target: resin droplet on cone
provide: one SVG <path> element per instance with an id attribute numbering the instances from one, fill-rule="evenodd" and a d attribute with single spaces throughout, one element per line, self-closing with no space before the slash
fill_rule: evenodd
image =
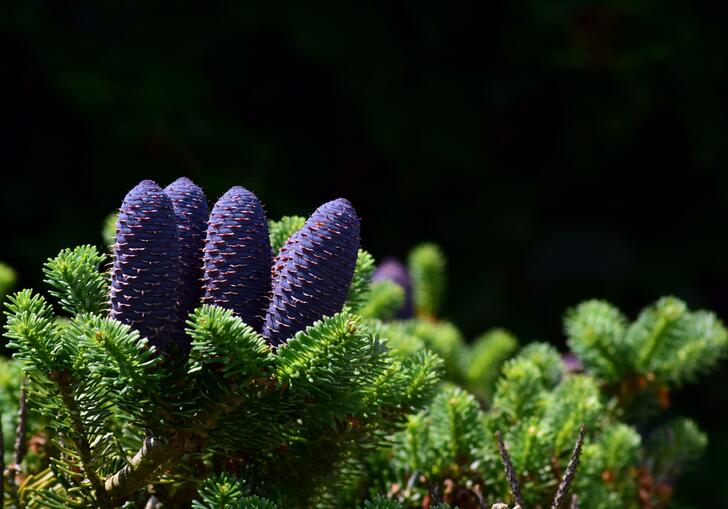
<path id="1" fill-rule="evenodd" d="M 403 288 L 405 295 L 405 300 L 403 306 L 396 314 L 396 318 L 401 319 L 408 319 L 413 317 L 414 313 L 412 283 L 406 267 L 398 260 L 394 258 L 385 258 L 377 268 L 372 276 L 372 282 L 384 280 L 391 281 Z"/>
<path id="2" fill-rule="evenodd" d="M 205 292 L 203 300 L 207 303 L 230 309 L 247 324 L 257 331 L 261 329 L 271 287 L 271 251 L 267 220 L 263 208 L 255 195 L 242 187 L 236 186 L 227 191 L 216 203 L 210 215 L 206 237 L 203 260 L 204 273 L 203 280 Z"/>
<path id="3" fill-rule="evenodd" d="M 354 271 L 360 242 L 360 222 L 352 205 L 346 199 L 338 199 L 320 206 L 307 220 L 304 226 L 289 238 L 274 261 L 273 274 L 273 290 L 262 334 L 274 345 L 278 345 L 321 318 L 334 315 L 343 308 Z"/>
<path id="4" fill-rule="evenodd" d="M 116 241 L 113 248 L 113 264 L 110 289 L 110 317 L 130 326 L 149 339 L 150 343 L 164 351 L 173 340 L 173 332 L 177 317 L 176 301 L 180 269 L 178 253 L 177 230 L 172 202 L 160 187 L 152 180 L 144 180 L 127 194 L 120 208 L 116 228 Z"/>
<path id="5" fill-rule="evenodd" d="M 165 194 L 169 197 L 172 203 L 176 220 L 180 269 L 180 278 L 177 296 L 177 310 L 178 314 L 177 331 L 178 344 L 186 352 L 189 348 L 190 340 L 184 332 L 185 323 L 189 314 L 200 305 L 203 293 L 202 282 L 203 271 L 202 266 L 203 251 L 209 214 L 208 205 L 203 190 L 186 177 L 178 179 L 164 189 Z"/>

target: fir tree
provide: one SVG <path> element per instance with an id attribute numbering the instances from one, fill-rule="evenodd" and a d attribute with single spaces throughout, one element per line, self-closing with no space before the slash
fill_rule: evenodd
<path id="1" fill-rule="evenodd" d="M 45 265 L 46 282 L 65 315 L 60 317 L 42 294 L 26 289 L 11 296 L 7 303 L 6 337 L 16 357 L 3 372 L 11 374 L 0 394 L 4 424 L 7 407 L 25 406 L 17 397 L 22 370 L 28 381 L 27 402 L 33 418 L 20 418 L 30 429 L 17 434 L 24 445 L 26 436 L 41 432 L 52 441 L 48 457 L 34 463 L 5 461 L 4 507 L 185 507 L 196 497 L 195 507 L 304 507 L 333 504 L 340 487 L 348 484 L 367 455 L 383 445 L 383 439 L 400 428 L 408 414 L 426 406 L 437 386 L 442 363 L 429 351 L 394 355 L 388 346 L 352 308 L 367 299 L 374 260 L 358 248 L 358 223 L 350 205 L 342 199 L 325 206 L 310 222 L 307 231 L 321 239 L 310 243 L 310 237 L 287 243 L 301 249 L 285 272 L 287 285 L 304 287 L 312 281 L 331 292 L 314 292 L 307 303 L 295 302 L 299 327 L 288 335 L 279 330 L 280 343 L 274 350 L 255 327 L 256 314 L 241 313 L 232 302 L 202 304 L 186 317 L 189 355 L 167 346 L 176 329 L 181 276 L 180 245 L 184 243 L 172 199 L 153 182 L 144 181 L 127 195 L 118 217 L 111 275 L 102 272 L 106 256 L 89 245 L 65 250 Z M 241 289 L 235 281 L 249 283 L 248 271 L 263 265 L 270 275 L 271 252 L 266 219 L 251 208 L 238 209 L 237 197 L 246 197 L 234 187 L 236 197 L 227 196 L 210 215 L 205 255 L 199 255 L 199 265 L 211 276 L 212 256 L 234 247 L 234 255 L 214 259 L 215 267 L 235 292 Z M 343 272 L 321 271 L 315 260 Z M 7 474 L 12 471 L 25 480 L 17 485 Z M 310 269 L 298 265 L 299 257 L 308 257 Z M 264 240 L 249 242 L 259 232 L 265 232 Z M 246 230 L 252 217 L 256 230 Z"/>
<path id="2" fill-rule="evenodd" d="M 38 292 L 23 289 L 8 298 L 6 332 L 15 359 L 0 362 L 0 427 L 3 479 L 0 499 L 4 508 L 192 507 L 196 509 L 301 507 L 430 508 L 580 507 L 601 509 L 662 508 L 669 502 L 676 478 L 705 450 L 707 438 L 692 420 L 680 417 L 654 424 L 669 404 L 669 393 L 715 367 L 725 354 L 728 335 L 720 320 L 710 312 L 691 310 L 677 298 L 662 298 L 631 321 L 613 305 L 589 300 L 566 313 L 564 324 L 569 346 L 584 369 L 567 369 L 563 354 L 543 342 L 520 347 L 514 335 L 496 328 L 469 342 L 442 314 L 446 278 L 443 252 L 430 243 L 413 249 L 407 266 L 415 315 L 401 314 L 409 290 L 401 277 L 375 275 L 374 258 L 359 247 L 359 223 L 351 203 L 341 199 L 324 204 L 305 221 L 296 215 L 268 222 L 256 197 L 242 188 L 233 188 L 220 199 L 208 218 L 204 251 L 188 236 L 181 207 L 193 194 L 198 235 L 203 194 L 183 179 L 164 190 L 146 180 L 126 195 L 116 222 L 111 273 L 103 272 L 108 256 L 89 245 L 64 250 L 44 265 L 45 279 L 62 315 Z M 204 273 L 202 282 L 190 274 L 195 265 Z M 180 342 L 180 319 L 185 318 L 184 342 Z"/>

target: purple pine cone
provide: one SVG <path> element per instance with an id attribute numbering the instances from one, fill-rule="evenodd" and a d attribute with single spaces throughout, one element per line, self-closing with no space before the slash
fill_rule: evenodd
<path id="1" fill-rule="evenodd" d="M 177 318 L 176 305 L 179 280 L 179 265 L 177 235 L 174 210 L 171 200 L 157 184 L 150 180 L 144 180 L 127 194 L 119 211 L 116 229 L 116 241 L 113 248 L 114 256 L 110 290 L 110 317 L 129 325 L 161 350 L 165 350 L 174 339 L 174 326 Z"/>
<path id="2" fill-rule="evenodd" d="M 260 203 L 255 195 L 242 187 L 236 186 L 226 192 L 215 205 L 210 215 L 204 248 L 203 265 L 204 302 L 230 309 L 247 324 L 257 331 L 261 330 L 271 288 L 271 251 L 267 219 Z"/>
<path id="3" fill-rule="evenodd" d="M 350 202 L 344 199 L 338 199 L 321 205 L 307 220 L 302 229 L 292 235 L 281 249 L 274 261 L 272 298 L 265 319 L 263 334 L 271 344 L 278 345 L 321 318 L 334 315 L 343 308 L 354 271 L 360 242 L 360 225 L 358 217 Z"/>
<path id="4" fill-rule="evenodd" d="M 408 272 L 406 268 L 400 261 L 395 258 L 385 258 L 377 268 L 372 276 L 372 282 L 387 280 L 391 281 L 403 288 L 405 295 L 405 301 L 402 308 L 396 313 L 396 318 L 401 319 L 408 319 L 414 317 L 413 292 L 411 280 Z"/>
<path id="5" fill-rule="evenodd" d="M 178 317 L 178 344 L 184 351 L 188 350 L 190 341 L 184 332 L 185 325 L 188 315 L 196 309 L 200 304 L 203 293 L 202 282 L 202 260 L 209 212 L 207 202 L 203 190 L 186 177 L 181 177 L 164 189 L 165 194 L 171 199 L 176 219 L 180 268 L 180 282 L 177 295 Z"/>

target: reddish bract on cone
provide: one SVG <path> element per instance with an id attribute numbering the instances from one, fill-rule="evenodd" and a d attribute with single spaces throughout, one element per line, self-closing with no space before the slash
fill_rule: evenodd
<path id="1" fill-rule="evenodd" d="M 321 205 L 308 219 L 303 227 L 289 238 L 274 260 L 272 296 L 265 319 L 263 334 L 271 344 L 278 345 L 321 318 L 334 315 L 343 308 L 352 279 L 360 243 L 360 225 L 358 216 L 349 201 L 341 198 Z"/>
<path id="2" fill-rule="evenodd" d="M 157 184 L 150 180 L 144 180 L 127 194 L 120 208 L 116 228 L 116 241 L 113 248 L 113 264 L 110 289 L 110 317 L 132 327 L 161 350 L 165 350 L 174 339 L 174 328 L 177 318 L 177 295 L 180 269 L 175 215 L 171 200 Z"/>

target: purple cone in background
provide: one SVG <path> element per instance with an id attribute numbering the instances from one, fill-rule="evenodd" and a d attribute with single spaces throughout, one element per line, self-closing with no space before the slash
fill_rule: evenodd
<path id="1" fill-rule="evenodd" d="M 188 315 L 194 311 L 200 304 L 203 293 L 202 282 L 202 260 L 209 212 L 207 202 L 203 190 L 186 177 L 178 179 L 164 189 L 165 194 L 170 198 L 175 212 L 178 241 L 178 248 L 180 268 L 180 278 L 177 296 L 178 323 L 177 324 L 178 344 L 185 351 L 189 350 L 190 339 L 184 332 L 185 325 Z"/>
<path id="2" fill-rule="evenodd" d="M 289 238 L 274 260 L 273 272 L 273 290 L 262 333 L 272 345 L 278 345 L 321 318 L 334 315 L 343 308 L 354 271 L 360 242 L 360 225 L 358 216 L 349 201 L 341 198 L 321 205 L 307 220 L 304 226 Z"/>
<path id="3" fill-rule="evenodd" d="M 120 208 L 116 228 L 116 241 L 113 248 L 113 264 L 110 289 L 110 317 L 132 327 L 161 350 L 165 350 L 174 339 L 174 326 L 177 318 L 176 299 L 180 273 L 178 253 L 177 230 L 172 202 L 160 187 L 152 180 L 144 180 L 127 194 Z"/>
<path id="4" fill-rule="evenodd" d="M 412 283 L 408 272 L 405 266 L 399 260 L 390 257 L 384 259 L 380 265 L 376 269 L 372 276 L 372 282 L 387 280 L 391 281 L 402 287 L 405 293 L 405 300 L 402 307 L 396 314 L 396 318 L 401 319 L 408 319 L 413 317 L 414 312 Z"/>
<path id="5" fill-rule="evenodd" d="M 566 353 L 562 354 L 562 360 L 564 364 L 564 367 L 567 373 L 578 373 L 583 372 L 583 364 L 577 356 L 571 352 Z"/>
<path id="6" fill-rule="evenodd" d="M 203 260 L 203 268 L 204 302 L 230 309 L 247 324 L 257 331 L 261 329 L 271 287 L 271 249 L 267 221 L 263 208 L 255 195 L 242 187 L 236 186 L 227 191 L 216 203 L 210 215 L 206 236 Z"/>

